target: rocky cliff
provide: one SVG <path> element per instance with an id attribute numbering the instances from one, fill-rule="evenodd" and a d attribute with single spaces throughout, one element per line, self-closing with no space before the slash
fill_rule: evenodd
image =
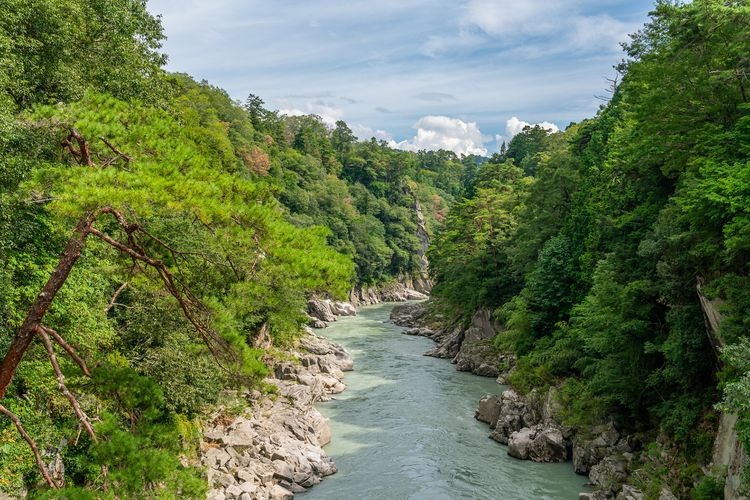
<path id="1" fill-rule="evenodd" d="M 735 428 L 738 421 L 738 416 L 733 414 L 721 414 L 717 434 L 713 445 L 712 468 L 726 471 L 724 495 L 725 499 L 743 499 L 748 498 L 741 494 L 740 490 L 743 467 L 747 460 L 746 454 Z M 719 331 L 723 319 L 720 311 L 721 301 L 707 297 L 703 289 L 703 280 L 699 278 L 697 282 L 696 289 L 704 317 L 706 332 L 713 347 L 717 352 L 726 344 Z"/>
<path id="2" fill-rule="evenodd" d="M 278 362 L 274 367 L 274 376 L 266 381 L 275 389 L 275 393 L 264 395 L 257 391 L 245 395 L 247 405 L 240 415 L 231 415 L 225 410 L 216 413 L 206 426 L 201 447 L 201 457 L 211 489 L 208 496 L 210 500 L 288 499 L 320 482 L 322 478 L 336 472 L 335 465 L 322 448 L 331 438 L 328 422 L 313 405 L 344 390 L 343 372 L 353 368 L 352 359 L 343 348 L 309 331 L 290 354 L 290 361 Z"/>

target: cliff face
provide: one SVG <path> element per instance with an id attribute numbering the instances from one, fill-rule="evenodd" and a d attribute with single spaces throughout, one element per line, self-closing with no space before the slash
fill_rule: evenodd
<path id="1" fill-rule="evenodd" d="M 724 498 L 729 499 L 735 499 L 748 498 L 739 493 L 744 462 L 746 461 L 746 455 L 744 449 L 735 429 L 739 416 L 732 414 L 722 414 L 719 422 L 719 426 L 713 447 L 712 463 L 714 467 L 725 468 L 727 473 L 724 492 Z M 726 345 L 720 334 L 720 327 L 722 320 L 722 316 L 719 310 L 722 301 L 716 299 L 712 300 L 707 297 L 702 288 L 703 280 L 699 279 L 696 288 L 703 313 L 707 332 L 712 345 L 717 351 Z"/>
<path id="2" fill-rule="evenodd" d="M 419 271 L 412 284 L 407 286 L 423 293 L 429 293 L 432 287 L 431 281 L 429 277 L 429 263 L 427 257 L 427 252 L 430 241 L 426 226 L 426 222 L 420 206 L 419 202 L 415 197 L 414 206 L 417 222 L 417 231 L 416 235 L 420 242 L 420 249 L 418 254 L 419 260 Z"/>

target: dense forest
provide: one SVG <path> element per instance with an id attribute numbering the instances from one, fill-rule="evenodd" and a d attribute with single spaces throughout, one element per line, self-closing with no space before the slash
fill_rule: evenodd
<path id="1" fill-rule="evenodd" d="M 268 359 L 300 335 L 307 298 L 313 294 L 343 298 L 351 287 L 387 283 L 419 271 L 416 204 L 421 206 L 430 229 L 440 223 L 453 199 L 462 191 L 464 166 L 476 163 L 445 152 L 408 153 L 393 150 L 374 140 L 359 142 L 344 121 L 331 130 L 316 116 L 287 117 L 266 109 L 262 100 L 251 93 L 245 103 L 234 102 L 224 90 L 163 69 L 162 27 L 139 0 L 118 2 L 41 0 L 1 2 L 0 33 L 0 352 L 5 356 L 0 374 L 0 492 L 14 494 L 44 486 L 63 488 L 69 497 L 201 497 L 207 488 L 199 470 L 179 461 L 196 455 L 202 412 L 216 406 L 229 388 L 262 387 Z M 65 467 L 36 467 L 58 461 Z"/>
<path id="2" fill-rule="evenodd" d="M 201 416 L 240 387 L 263 387 L 268 361 L 300 335 L 308 296 L 344 297 L 352 287 L 384 285 L 419 272 L 416 206 L 421 206 L 434 239 L 429 255 L 436 308 L 467 320 L 478 308 L 489 308 L 506 329 L 495 340 L 498 349 L 515 353 L 519 363 L 509 382 L 521 392 L 557 385 L 569 424 L 580 427 L 614 419 L 618 426 L 644 436 L 654 451 L 676 457 L 670 466 L 643 468 L 641 490 L 653 493 L 665 482 L 698 498 L 717 498 L 722 471 L 706 471 L 720 412 L 739 414 L 738 433 L 750 451 L 750 5 L 747 1 L 699 0 L 686 4 L 659 0 L 649 22 L 626 46 L 627 57 L 617 68 L 621 78 L 596 116 L 554 134 L 536 126 L 525 129 L 489 160 L 441 151 L 399 152 L 374 139 L 359 141 L 343 120 L 328 128 L 318 116 L 287 117 L 267 108 L 259 95 L 237 103 L 221 88 L 164 70 L 163 29 L 141 0 L 0 0 L 0 355 L 0 493 L 30 492 L 52 498 L 202 497 L 207 487 L 199 469 L 190 465 L 200 439 Z M 723 321 L 717 332 L 706 324 L 706 307 L 715 307 Z M 64 462 L 64 476 L 39 464 Z"/>
<path id="3" fill-rule="evenodd" d="M 580 427 L 613 419 L 619 427 L 645 434 L 656 455 L 665 451 L 673 463 L 641 472 L 638 487 L 658 497 L 661 482 L 686 493 L 698 481 L 693 498 L 722 498 L 722 471 L 708 471 L 706 479 L 697 465 L 709 464 L 719 410 L 739 414 L 738 433 L 750 450 L 750 339 L 750 101 L 750 5 L 746 2 L 702 0 L 683 5 L 659 1 L 649 22 L 626 47 L 627 58 L 617 67 L 621 80 L 597 116 L 552 135 L 536 126 L 517 135 L 505 150 L 480 167 L 466 197 L 453 206 L 429 254 L 441 306 L 468 318 L 479 307 L 491 308 L 507 329 L 495 338 L 498 348 L 518 354 L 519 361 L 510 383 L 524 393 L 536 387 L 559 386 L 567 422 Z M 705 321 L 700 298 L 723 319 L 717 332 Z"/>

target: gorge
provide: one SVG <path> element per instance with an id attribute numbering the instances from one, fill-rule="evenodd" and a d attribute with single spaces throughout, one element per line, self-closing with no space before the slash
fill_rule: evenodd
<path id="1" fill-rule="evenodd" d="M 618 22 L 635 1 L 561 2 L 489 0 L 361 2 L 172 2 L 179 24 L 198 8 L 201 26 L 188 41 L 223 41 L 215 59 L 220 83 L 243 86 L 239 95 L 168 64 L 163 45 L 169 25 L 142 0 L 0 0 L 0 399 L 0 498 L 259 498 L 430 497 L 531 497 L 603 500 L 744 499 L 750 495 L 750 9 L 749 0 L 657 0 L 647 18 Z M 364 51 L 344 62 L 337 51 L 389 37 L 398 19 L 419 24 L 387 54 Z M 617 63 L 602 95 L 581 98 L 580 63 Z M 264 31 L 270 36 L 235 60 L 219 62 L 235 41 Z M 294 77 L 257 90 L 258 64 L 297 72 Z M 313 18 L 325 5 L 336 11 L 333 25 L 350 27 L 357 36 L 340 38 Z M 470 17 L 451 20 L 458 37 L 432 31 L 446 8 Z M 386 117 L 416 130 L 413 140 L 374 127 Z M 213 14 L 235 10 L 248 17 L 210 28 Z M 542 28 L 554 31 L 543 50 L 528 52 Z M 366 98 L 371 128 L 342 109 L 361 112 Z M 288 41 L 278 35 L 294 15 L 298 23 Z M 465 54 L 482 59 L 483 65 L 453 66 Z M 365 77 L 390 66 L 398 80 Z M 325 35 L 325 46 L 301 44 L 310 34 Z M 332 88 L 321 88 L 311 74 L 336 78 Z M 529 108 L 540 114 L 526 123 L 513 114 Z M 283 97 L 276 88 L 292 81 L 299 89 Z M 320 68 L 302 56 L 312 53 L 327 59 Z M 508 59 L 520 64 L 509 72 L 495 71 Z M 411 71 L 426 64 L 435 70 L 416 78 Z M 466 80 L 463 97 L 445 91 Z M 473 98 L 480 86 L 498 101 Z M 267 56 L 275 46 L 290 50 L 281 58 Z M 357 82 L 363 87 L 357 100 L 347 92 Z M 564 67 L 564 83 L 547 76 Z M 498 29 L 527 29 L 507 38 Z M 528 22 L 505 22 L 508 12 Z M 422 117 L 406 111 L 418 103 Z"/>

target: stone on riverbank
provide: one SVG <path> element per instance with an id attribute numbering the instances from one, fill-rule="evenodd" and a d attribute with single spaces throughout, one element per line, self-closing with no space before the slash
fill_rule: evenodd
<path id="1" fill-rule="evenodd" d="M 287 499 L 320 482 L 322 478 L 336 472 L 335 465 L 322 448 L 331 438 L 328 422 L 314 407 L 315 403 L 343 390 L 342 373 L 353 368 L 352 359 L 343 348 L 308 331 L 291 354 L 298 360 L 276 364 L 274 368 L 275 378 L 266 380 L 277 388 L 277 394 L 265 396 L 255 395 L 242 415 L 233 417 L 217 414 L 206 427 L 201 448 L 202 460 L 210 487 L 208 499 L 252 499 L 256 498 Z"/>
<path id="2" fill-rule="evenodd" d="M 408 278 L 401 278 L 400 281 L 390 283 L 376 287 L 359 287 L 352 289 L 349 293 L 349 302 L 357 307 L 379 304 L 383 302 L 403 302 L 415 300 L 427 300 L 429 291 L 429 283 L 422 280 L 416 280 Z"/>
<path id="3" fill-rule="evenodd" d="M 567 444 L 561 429 L 553 426 L 545 425 L 537 425 L 530 428 L 526 427 L 511 434 L 508 443 L 508 454 L 516 458 L 524 460 L 531 460 L 537 462 L 564 462 L 568 459 Z"/>
<path id="4" fill-rule="evenodd" d="M 545 395 L 533 390 L 526 398 L 511 390 L 506 390 L 500 395 L 485 395 L 480 401 L 475 416 L 478 420 L 488 423 L 493 430 L 489 437 L 500 443 L 508 445 L 508 454 L 516 458 L 541 462 L 560 462 L 568 460 L 570 453 L 570 429 L 563 426 L 557 421 L 555 413 L 555 392 L 551 388 Z"/>
<path id="5" fill-rule="evenodd" d="M 311 317 L 315 327 L 319 327 L 317 321 L 326 322 L 335 322 L 339 316 L 356 316 L 356 309 L 350 302 L 338 302 L 327 299 L 312 298 L 308 302 L 308 315 Z"/>

